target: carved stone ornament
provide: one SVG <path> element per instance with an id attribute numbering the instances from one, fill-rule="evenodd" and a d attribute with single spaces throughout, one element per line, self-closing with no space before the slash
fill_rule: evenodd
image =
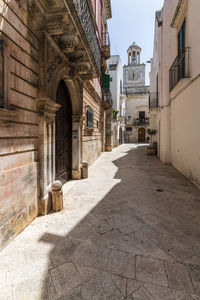
<path id="1" fill-rule="evenodd" d="M 27 9 L 27 0 L 17 0 L 18 3 L 20 8 L 21 8 L 26 11 Z"/>
<path id="2" fill-rule="evenodd" d="M 72 66 L 70 69 L 69 76 L 73 78 L 74 77 L 78 76 L 78 70 L 76 66 Z"/>
<path id="3" fill-rule="evenodd" d="M 60 36 L 59 42 L 59 46 L 61 50 L 65 53 L 69 53 L 74 51 L 78 44 L 78 38 L 74 32 L 71 32 Z"/>
<path id="4" fill-rule="evenodd" d="M 58 109 L 59 109 L 61 105 L 55 102 L 48 98 L 39 98 L 36 100 L 37 108 L 38 112 L 41 113 L 46 113 L 46 112 L 50 114 L 55 114 Z"/>
<path id="5" fill-rule="evenodd" d="M 47 81 L 49 82 L 51 80 L 53 73 L 54 72 L 58 65 L 62 63 L 62 58 L 56 53 L 54 48 L 49 44 L 51 43 L 48 43 L 47 50 Z"/>
<path id="6" fill-rule="evenodd" d="M 50 7 L 56 7 L 57 5 L 57 4 L 56 0 L 47 0 L 48 3 Z"/>

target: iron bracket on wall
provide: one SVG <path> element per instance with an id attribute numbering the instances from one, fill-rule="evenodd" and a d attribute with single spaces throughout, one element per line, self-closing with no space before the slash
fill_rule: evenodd
<path id="1" fill-rule="evenodd" d="M 3 62 L 2 63 L 2 78 L 0 78 L 0 107 L 4 107 L 4 89 L 5 73 L 4 56 L 4 40 L 0 38 L 0 62 Z M 1 63 L 0 63 L 0 67 L 1 67 Z"/>

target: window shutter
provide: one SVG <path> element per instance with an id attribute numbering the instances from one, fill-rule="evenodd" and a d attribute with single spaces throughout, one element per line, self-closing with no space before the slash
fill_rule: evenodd
<path id="1" fill-rule="evenodd" d="M 106 74 L 103 74 L 102 79 L 102 88 L 109 89 L 110 87 L 110 75 Z"/>

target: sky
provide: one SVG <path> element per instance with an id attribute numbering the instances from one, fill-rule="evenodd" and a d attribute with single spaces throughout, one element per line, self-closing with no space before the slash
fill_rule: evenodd
<path id="1" fill-rule="evenodd" d="M 154 30 L 155 18 L 155 11 L 161 9 L 163 4 L 164 0 L 111 0 L 112 10 L 112 19 L 109 20 L 108 23 L 111 45 L 111 54 L 114 55 L 118 54 L 121 58 L 122 62 L 122 66 L 127 63 L 127 50 L 130 45 L 134 42 L 142 48 L 141 58 L 141 62 L 146 64 L 146 84 L 149 84 L 149 78 L 150 64 L 147 63 L 153 55 Z"/>

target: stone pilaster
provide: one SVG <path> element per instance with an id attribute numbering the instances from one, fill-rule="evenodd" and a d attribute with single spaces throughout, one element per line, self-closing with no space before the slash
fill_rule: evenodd
<path id="1" fill-rule="evenodd" d="M 82 151 L 82 142 L 81 144 L 82 138 L 82 121 L 83 121 L 81 116 L 72 116 L 72 179 L 78 180 L 81 179 L 81 169 Z"/>
<path id="2" fill-rule="evenodd" d="M 40 193 L 38 206 L 39 214 L 47 214 L 51 207 L 51 200 L 50 191 L 52 183 L 55 178 L 55 118 L 56 112 L 60 107 L 60 105 L 48 98 L 38 98 L 37 101 L 37 108 L 39 115 L 39 161 L 40 165 L 39 174 L 40 181 L 39 183 L 40 189 Z"/>

